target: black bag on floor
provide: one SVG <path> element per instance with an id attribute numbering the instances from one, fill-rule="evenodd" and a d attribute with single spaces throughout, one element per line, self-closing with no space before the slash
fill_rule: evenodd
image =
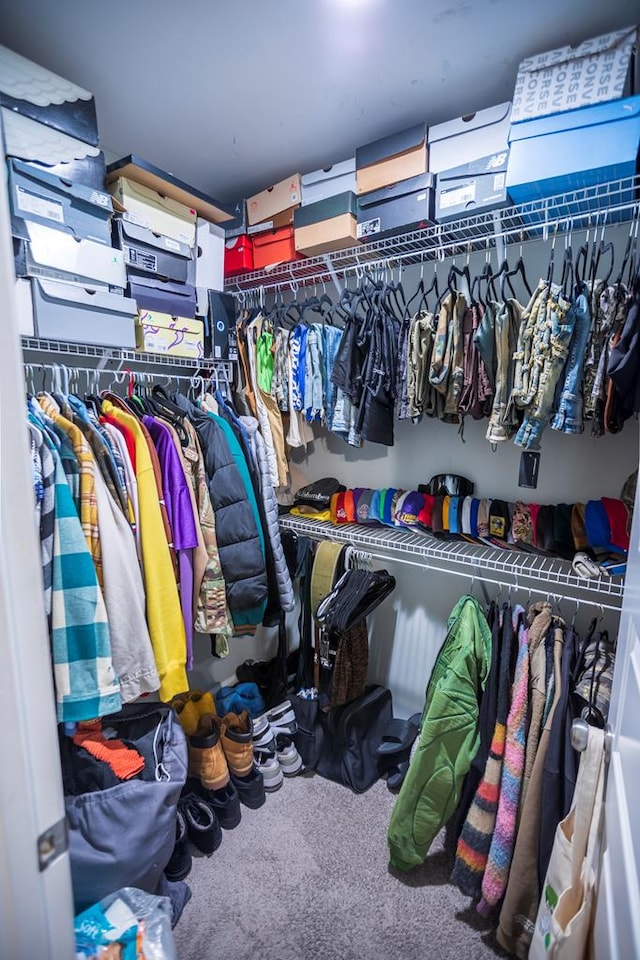
<path id="1" fill-rule="evenodd" d="M 391 693 L 388 689 L 378 685 L 369 686 L 363 696 L 343 706 L 331 709 L 325 714 L 319 712 L 323 732 L 321 752 L 315 768 L 318 774 L 348 787 L 357 793 L 366 792 L 379 777 L 377 749 L 382 740 L 383 733 L 393 714 Z"/>

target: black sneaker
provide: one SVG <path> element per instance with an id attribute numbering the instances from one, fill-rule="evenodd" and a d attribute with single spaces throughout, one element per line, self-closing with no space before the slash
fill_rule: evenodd
<path id="1" fill-rule="evenodd" d="M 188 843 L 189 837 L 185 818 L 179 806 L 176 816 L 176 838 L 174 848 L 171 856 L 164 870 L 167 880 L 174 882 L 184 880 L 189 874 L 192 868 L 192 858 Z"/>
<path id="2" fill-rule="evenodd" d="M 222 831 L 216 815 L 211 805 L 195 794 L 191 793 L 179 800 L 179 808 L 184 816 L 189 840 L 204 854 L 210 855 L 219 847 L 222 840 Z"/>
<path id="3" fill-rule="evenodd" d="M 239 797 L 241 803 L 252 809 L 258 809 L 264 804 L 266 799 L 264 777 L 254 764 L 250 774 L 244 777 L 238 777 L 231 771 L 231 781 L 237 790 Z"/>
<path id="4" fill-rule="evenodd" d="M 186 781 L 188 787 L 211 806 L 221 827 L 228 830 L 235 828 L 241 822 L 241 811 L 238 791 L 231 781 L 223 788 L 213 791 L 204 787 L 199 779 L 190 778 Z"/>

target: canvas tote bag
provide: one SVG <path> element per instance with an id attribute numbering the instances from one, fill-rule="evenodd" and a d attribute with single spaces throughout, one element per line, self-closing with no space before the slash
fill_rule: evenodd
<path id="1" fill-rule="evenodd" d="M 581 756 L 573 804 L 569 813 L 558 825 L 545 881 L 529 955 L 530 960 L 582 960 L 586 955 L 593 910 L 595 879 L 595 856 L 603 805 L 604 771 L 604 730 L 591 726 L 586 749 Z"/>

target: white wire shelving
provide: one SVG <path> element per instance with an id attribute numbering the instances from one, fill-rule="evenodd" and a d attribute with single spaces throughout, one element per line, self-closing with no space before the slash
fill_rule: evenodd
<path id="1" fill-rule="evenodd" d="M 637 213 L 640 194 L 640 175 L 588 187 L 527 203 L 469 216 L 447 223 L 430 225 L 423 228 L 327 254 L 275 265 L 271 268 L 251 271 L 227 280 L 225 287 L 228 292 L 238 294 L 241 300 L 250 290 L 275 291 L 281 288 L 296 290 L 299 285 L 321 284 L 353 274 L 359 275 L 364 269 L 393 268 L 484 249 L 491 243 L 514 241 L 524 242 L 558 232 L 564 232 L 593 223 L 601 226 L 630 219 Z"/>
<path id="2" fill-rule="evenodd" d="M 440 540 L 424 532 L 413 529 L 370 526 L 349 523 L 336 525 L 329 522 L 286 514 L 280 518 L 280 527 L 315 540 L 327 539 L 347 544 L 382 562 L 399 562 L 487 583 L 522 589 L 548 596 L 557 602 L 564 597 L 589 602 L 603 609 L 620 611 L 624 587 L 624 578 L 603 576 L 597 579 L 583 579 L 576 574 L 568 561 L 514 550 L 491 547 L 481 543 Z"/>
<path id="3" fill-rule="evenodd" d="M 188 375 L 194 375 L 208 371 L 217 371 L 224 372 L 229 380 L 231 376 L 231 363 L 217 361 L 212 358 L 203 358 L 195 360 L 174 356 L 170 354 L 159 354 L 121 348 L 22 336 L 21 340 L 24 356 L 35 353 L 42 354 L 51 354 L 69 360 L 76 366 L 76 360 L 70 358 L 89 358 L 97 360 L 100 368 L 112 370 L 139 364 L 179 370 Z"/>

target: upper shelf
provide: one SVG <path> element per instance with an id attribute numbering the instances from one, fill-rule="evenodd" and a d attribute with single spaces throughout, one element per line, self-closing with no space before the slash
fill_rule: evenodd
<path id="1" fill-rule="evenodd" d="M 584 225 L 590 221 L 604 224 L 630 219 L 637 208 L 640 195 L 640 175 L 589 187 L 548 198 L 455 220 L 323 255 L 275 265 L 271 268 L 256 270 L 228 279 L 225 286 L 229 292 L 240 293 L 257 288 L 269 289 L 325 282 L 360 271 L 365 267 L 408 265 L 462 252 L 485 249 L 491 240 L 510 240 L 525 241 L 554 232 Z"/>
<path id="2" fill-rule="evenodd" d="M 229 363 L 222 363 L 211 358 L 205 358 L 194 360 L 166 354 L 149 353 L 140 351 L 88 344 L 22 336 L 21 340 L 23 352 L 49 353 L 67 357 L 77 357 L 90 358 L 122 364 L 136 363 L 186 369 L 195 374 L 202 369 L 231 368 Z"/>
<path id="3" fill-rule="evenodd" d="M 280 518 L 281 527 L 316 540 L 327 539 L 348 544 L 383 561 L 397 561 L 489 582 L 523 587 L 557 598 L 567 595 L 595 603 L 608 609 L 618 610 L 622 602 L 624 579 L 604 576 L 599 579 L 587 580 L 576 575 L 569 561 L 513 550 L 496 548 L 480 543 L 440 540 L 422 531 L 410 528 L 395 528 L 347 523 L 337 525 L 304 517 L 285 515 Z"/>

